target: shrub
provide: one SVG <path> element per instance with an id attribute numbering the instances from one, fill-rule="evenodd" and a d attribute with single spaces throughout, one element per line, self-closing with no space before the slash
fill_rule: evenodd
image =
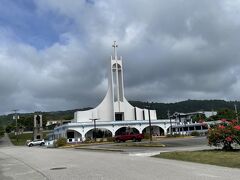
<path id="1" fill-rule="evenodd" d="M 5 131 L 3 127 L 1 125 L 0 127 L 0 137 L 4 136 Z"/>
<path id="2" fill-rule="evenodd" d="M 8 133 L 10 133 L 16 128 L 12 125 L 8 125 L 5 129 L 5 131 Z"/>
<path id="3" fill-rule="evenodd" d="M 62 137 L 58 139 L 57 140 L 54 144 L 55 147 L 59 147 L 64 146 L 67 144 L 67 139 Z"/>
<path id="4" fill-rule="evenodd" d="M 144 135 L 144 139 L 150 139 L 150 134 L 149 133 L 145 133 Z"/>
<path id="5" fill-rule="evenodd" d="M 193 133 L 192 131 L 190 135 L 193 136 L 200 136 L 200 133 L 196 131 L 193 131 Z"/>
<path id="6" fill-rule="evenodd" d="M 96 142 L 103 142 L 103 138 L 96 138 Z"/>
<path id="7" fill-rule="evenodd" d="M 114 137 L 107 137 L 107 142 L 113 142 L 114 141 Z"/>
<path id="8" fill-rule="evenodd" d="M 184 136 L 178 133 L 173 133 L 175 134 L 167 134 L 166 138 L 167 137 L 179 137 Z"/>
<path id="9" fill-rule="evenodd" d="M 223 119 L 222 118 L 221 123 L 213 125 L 213 126 L 209 128 L 208 133 L 208 142 L 210 146 L 222 146 L 224 150 L 231 150 L 233 149 L 232 144 L 235 143 L 239 145 L 240 145 L 240 127 L 239 123 L 235 120 L 229 120 Z"/>
<path id="10" fill-rule="evenodd" d="M 94 142 L 94 139 L 90 138 L 91 137 L 86 137 L 85 141 L 83 142 L 86 143 L 90 143 Z"/>

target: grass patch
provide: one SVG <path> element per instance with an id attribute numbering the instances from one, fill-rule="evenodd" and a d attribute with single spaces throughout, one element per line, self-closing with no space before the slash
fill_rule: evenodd
<path id="1" fill-rule="evenodd" d="M 17 137 L 14 133 L 10 133 L 8 134 L 11 141 L 14 145 L 20 146 L 25 145 L 27 140 L 32 140 L 33 136 L 33 133 L 29 133 L 19 134 L 18 136 L 18 140 L 17 142 Z M 45 138 L 48 133 L 47 132 L 43 132 L 43 138 Z"/>
<path id="2" fill-rule="evenodd" d="M 178 160 L 187 161 L 200 163 L 207 164 L 222 166 L 236 168 L 240 168 L 240 152 L 239 150 L 228 152 L 229 151 L 213 150 L 205 150 L 201 151 L 181 151 L 161 153 L 161 154 L 153 156 L 156 157 L 161 158 Z"/>

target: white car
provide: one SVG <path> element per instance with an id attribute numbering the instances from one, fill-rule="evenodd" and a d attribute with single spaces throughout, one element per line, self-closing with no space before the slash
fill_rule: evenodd
<path id="1" fill-rule="evenodd" d="M 28 142 L 27 141 L 27 146 L 31 147 L 34 146 L 38 145 L 42 146 L 45 145 L 44 139 L 42 140 L 35 140 Z"/>

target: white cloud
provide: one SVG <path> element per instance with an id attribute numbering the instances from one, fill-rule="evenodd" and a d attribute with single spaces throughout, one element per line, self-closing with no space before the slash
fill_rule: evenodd
<path id="1" fill-rule="evenodd" d="M 128 98 L 132 100 L 164 101 L 168 102 L 186 99 L 209 99 L 214 98 L 239 99 L 238 93 L 240 89 L 239 64 L 240 53 L 239 48 L 239 12 L 240 4 L 236 1 L 180 1 L 148 1 L 144 0 L 132 1 L 94 1 L 90 4 L 85 1 L 43 0 L 41 1 L 33 1 L 37 4 L 33 12 L 37 12 L 36 19 L 41 17 L 44 23 L 41 25 L 49 29 L 45 24 L 53 24 L 56 29 L 57 37 L 43 48 L 37 48 L 38 39 L 34 44 L 30 44 L 16 33 L 16 26 L 12 26 L 6 22 L 6 26 L 0 26 L 0 102 L 6 106 L 1 106 L 0 112 L 5 112 L 13 108 L 20 108 L 26 111 L 38 110 L 57 110 L 75 108 L 98 105 L 104 96 L 107 88 L 107 81 L 106 76 L 109 59 L 112 52 L 111 44 L 116 39 L 119 45 L 118 54 L 123 57 L 125 74 L 124 75 L 126 88 L 125 93 Z M 35 25 L 24 22 L 18 22 L 26 27 Z M 50 35 L 45 38 L 52 39 Z"/>
<path id="2" fill-rule="evenodd" d="M 176 52 L 178 54 L 182 54 L 192 52 L 197 52 L 199 49 L 204 48 L 207 46 L 207 42 L 201 38 L 199 37 L 185 37 L 185 38 L 177 40 L 176 39 L 172 46 L 172 51 Z"/>

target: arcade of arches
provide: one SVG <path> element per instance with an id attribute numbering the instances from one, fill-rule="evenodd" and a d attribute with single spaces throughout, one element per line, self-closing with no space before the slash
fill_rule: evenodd
<path id="1" fill-rule="evenodd" d="M 77 141 L 81 141 L 85 139 L 100 138 L 106 138 L 115 136 L 120 135 L 126 133 L 132 133 L 136 134 L 140 133 L 144 134 L 145 135 L 150 133 L 150 129 L 149 126 L 146 127 L 140 132 L 137 128 L 133 127 L 125 126 L 118 129 L 114 132 L 111 131 L 111 130 L 104 128 L 98 128 L 94 129 L 94 128 L 87 131 L 83 138 L 82 134 L 75 130 L 67 130 L 66 134 L 66 138 L 70 141 L 68 142 Z M 164 136 L 164 131 L 161 127 L 157 126 L 152 126 L 152 132 L 153 136 Z"/>

